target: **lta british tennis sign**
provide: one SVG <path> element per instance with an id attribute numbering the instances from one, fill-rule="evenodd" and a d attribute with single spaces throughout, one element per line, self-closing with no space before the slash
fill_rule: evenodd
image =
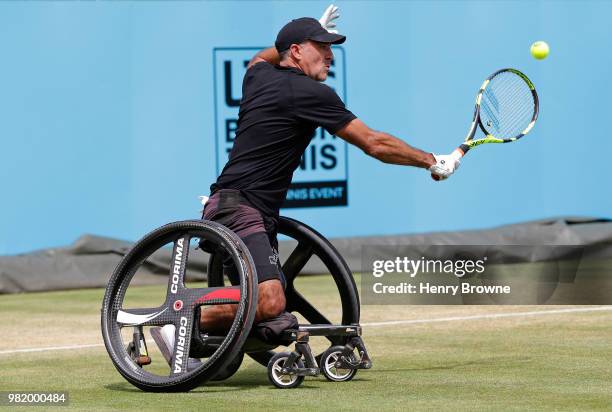
<path id="1" fill-rule="evenodd" d="M 318 128 L 303 156 L 300 165 L 295 173 L 283 207 L 288 208 L 326 206 L 344 206 L 348 204 L 348 164 L 348 144 L 340 138 L 329 134 L 323 128 Z M 242 82 L 249 61 L 261 48 L 247 47 L 213 49 L 214 70 L 216 153 L 216 171 L 218 176 L 225 164 L 232 147 L 236 134 Z M 333 88 L 346 104 L 345 59 L 344 49 L 340 47 L 333 47 L 335 59 L 325 84 Z"/>

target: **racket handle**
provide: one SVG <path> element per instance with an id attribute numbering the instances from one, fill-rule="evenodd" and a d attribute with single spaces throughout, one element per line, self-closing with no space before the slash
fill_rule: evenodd
<path id="1" fill-rule="evenodd" d="M 465 154 L 470 150 L 470 147 L 469 146 L 465 144 L 461 144 L 456 150 L 460 152 L 462 158 Z"/>

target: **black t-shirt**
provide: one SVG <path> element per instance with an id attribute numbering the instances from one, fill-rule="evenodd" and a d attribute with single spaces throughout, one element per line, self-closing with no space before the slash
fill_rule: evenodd
<path id="1" fill-rule="evenodd" d="M 345 106 L 333 89 L 308 77 L 300 69 L 276 66 L 261 61 L 248 69 L 243 80 L 242 95 L 236 137 L 227 163 L 217 181 L 211 187 L 211 192 L 221 189 L 237 189 L 248 202 L 259 210 L 265 216 L 276 216 L 284 200 L 292 178 L 293 173 L 298 166 L 302 155 L 314 135 L 315 129 L 320 126 L 326 129 L 330 134 L 334 134 L 349 122 L 356 118 Z"/>

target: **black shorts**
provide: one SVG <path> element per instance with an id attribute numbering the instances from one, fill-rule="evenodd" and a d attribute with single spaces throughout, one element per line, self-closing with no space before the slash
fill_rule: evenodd
<path id="1" fill-rule="evenodd" d="M 239 191 L 235 190 L 223 189 L 214 193 L 207 202 L 204 209 L 203 219 L 214 221 L 223 225 L 237 234 L 246 245 L 252 257 L 256 267 L 259 283 L 273 279 L 279 279 L 285 288 L 286 283 L 280 267 L 278 252 L 278 245 L 275 232 L 267 229 L 263 218 L 260 212 L 247 204 L 241 197 Z M 233 284 L 239 283 L 236 268 L 228 257 L 224 262 L 224 272 Z"/>

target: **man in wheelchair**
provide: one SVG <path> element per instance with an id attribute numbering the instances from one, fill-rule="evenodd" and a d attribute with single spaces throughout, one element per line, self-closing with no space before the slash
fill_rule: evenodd
<path id="1" fill-rule="evenodd" d="M 279 212 L 296 169 L 305 150 L 318 127 L 324 127 L 331 135 L 337 135 L 360 148 L 368 154 L 384 162 L 427 168 L 438 178 L 447 178 L 456 168 L 459 162 L 443 156 L 435 156 L 412 147 L 388 134 L 372 130 L 347 109 L 334 90 L 322 83 L 327 77 L 333 57 L 331 45 L 344 43 L 346 37 L 330 29 L 336 25 L 332 21 L 338 17 L 337 8 L 330 7 L 319 21 L 312 18 L 302 18 L 291 21 L 280 30 L 274 46 L 256 54 L 248 64 L 242 87 L 243 94 L 240 106 L 237 132 L 229 159 L 217 180 L 211 187 L 211 195 L 204 209 L 203 218 L 220 223 L 235 232 L 246 244 L 255 262 L 259 281 L 259 295 L 255 324 L 262 321 L 277 322 L 287 326 L 298 325 L 295 317 L 285 311 L 284 278 L 278 262 L 277 229 Z M 211 310 L 202 311 L 200 325 L 204 331 L 217 331 L 229 327 L 235 316 L 235 305 L 220 305 Z M 224 269 L 229 278 L 235 282 L 236 277 L 231 264 L 227 264 Z M 168 325 L 166 336 L 174 336 L 173 326 Z"/>
<path id="2" fill-rule="evenodd" d="M 302 377 L 318 373 L 317 365 L 308 345 L 308 336 L 326 336 L 334 344 L 322 358 L 328 361 L 328 371 L 338 367 L 351 369 L 347 374 L 325 376 L 332 380 L 350 380 L 357 368 L 369 368 L 371 364 L 359 336 L 361 332 L 359 325 L 334 329 L 328 320 L 305 302 L 313 326 L 310 330 L 298 329 L 297 319 L 289 312 L 295 309 L 300 297 L 293 288 L 293 277 L 286 278 L 279 263 L 277 236 L 279 229 L 279 211 L 301 158 L 317 128 L 321 127 L 363 150 L 367 154 L 386 163 L 426 168 L 435 180 L 447 179 L 459 165 L 459 161 L 448 155 L 439 156 L 414 148 L 390 134 L 373 130 L 348 110 L 333 89 L 322 83 L 327 78 L 333 58 L 332 44 L 342 44 L 347 38 L 333 30 L 338 9 L 331 5 L 319 21 L 312 18 L 299 18 L 288 23 L 278 33 L 275 46 L 258 52 L 249 63 L 244 79 L 235 141 L 228 160 L 216 182 L 211 185 L 211 194 L 203 210 L 203 223 L 215 222 L 231 230 L 240 238 L 250 254 L 257 274 L 257 300 L 252 335 L 273 344 L 296 342 L 296 353 L 273 356 L 268 365 L 270 379 L 279 387 L 295 387 L 301 380 L 282 381 L 284 376 Z M 196 312 L 189 354 L 195 357 L 206 357 L 207 343 L 202 341 L 202 336 L 223 334 L 235 321 L 239 305 L 224 302 Z M 121 366 L 123 361 L 112 346 L 110 335 L 116 336 L 116 330 L 104 323 L 103 330 L 107 349 L 121 373 L 133 383 L 146 390 L 161 390 L 164 386 L 148 375 Z M 151 333 L 168 363 L 172 364 L 176 336 L 176 323 L 150 329 Z M 223 272 L 235 286 L 239 283 L 236 260 L 226 255 L 223 259 Z M 346 292 L 358 322 L 359 304 L 352 275 L 346 275 L 348 288 Z M 171 375 L 166 387 L 177 389 L 190 387 L 181 376 Z M 123 311 L 121 320 L 123 325 L 130 325 L 133 317 L 144 316 L 135 312 L 127 315 Z M 111 287 L 105 302 L 109 308 L 111 300 L 121 298 Z M 186 371 L 198 369 L 199 361 L 191 358 Z M 342 336 L 346 346 L 338 346 L 330 336 Z M 337 253 L 325 240 L 320 240 L 322 247 Z M 206 241 L 201 241 L 200 248 L 211 253 Z M 356 347 L 362 358 L 357 360 L 351 353 Z M 166 229 L 160 227 L 159 238 L 163 238 Z M 298 354 L 304 357 L 307 367 L 297 358 Z M 182 301 L 175 310 L 181 314 Z M 118 267 L 117 280 L 124 268 Z M 316 237 L 321 235 L 308 228 Z M 113 312 L 103 310 L 103 316 Z M 194 226 L 188 222 L 182 226 Z"/>

